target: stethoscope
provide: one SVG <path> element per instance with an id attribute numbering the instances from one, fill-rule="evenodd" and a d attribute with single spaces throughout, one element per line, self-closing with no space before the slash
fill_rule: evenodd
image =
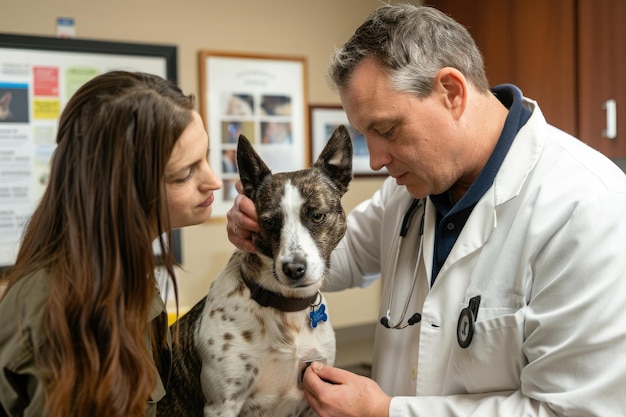
<path id="1" fill-rule="evenodd" d="M 392 280 L 388 298 L 386 315 L 380 318 L 380 322 L 386 329 L 403 329 L 418 323 L 421 321 L 421 314 L 417 311 L 405 322 L 408 309 L 417 281 L 418 268 L 422 255 L 423 238 L 425 210 L 425 198 L 423 199 L 413 199 L 403 218 L 399 235 L 400 238 L 397 247 L 391 279 Z M 395 323 L 391 317 L 391 313 L 393 302 L 393 295 L 395 291 L 396 277 L 397 267 L 404 240 L 407 234 L 414 215 L 420 206 L 424 206 L 420 223 L 419 235 L 420 239 L 416 264 L 411 288 L 404 304 L 399 320 Z M 457 326 L 457 340 L 460 347 L 467 348 L 471 343 L 474 332 L 474 326 L 478 312 L 481 298 L 479 294 L 469 300 L 469 306 L 462 309 L 459 318 Z"/>
<path id="2" fill-rule="evenodd" d="M 406 299 L 400 318 L 395 324 L 391 317 L 393 294 L 395 290 L 397 268 L 399 260 L 399 256 L 402 249 L 404 239 L 407 234 L 413 217 L 420 205 L 425 206 L 425 199 L 413 199 L 403 218 L 399 234 L 400 238 L 397 247 L 391 279 L 392 279 L 390 292 L 389 292 L 386 315 L 380 319 L 380 323 L 385 327 L 389 329 L 402 329 L 420 322 L 421 320 L 421 314 L 416 312 L 404 323 L 412 295 L 417 282 L 418 265 L 422 256 L 422 247 L 425 207 L 422 214 L 419 234 L 420 240 L 416 265 L 413 276 L 413 280 L 409 294 Z"/>

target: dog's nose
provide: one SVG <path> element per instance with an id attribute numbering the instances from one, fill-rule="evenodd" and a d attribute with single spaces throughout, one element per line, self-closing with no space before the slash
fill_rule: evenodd
<path id="1" fill-rule="evenodd" d="M 288 277 L 293 280 L 297 280 L 301 278 L 305 275 L 306 269 L 306 264 L 302 262 L 284 262 L 282 268 L 284 274 Z"/>

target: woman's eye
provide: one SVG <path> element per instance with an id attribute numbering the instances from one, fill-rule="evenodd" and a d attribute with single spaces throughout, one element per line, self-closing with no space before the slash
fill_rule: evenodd
<path id="1" fill-rule="evenodd" d="M 317 224 L 322 223 L 325 219 L 326 215 L 321 213 L 314 213 L 311 217 L 312 222 Z"/>
<path id="2" fill-rule="evenodd" d="M 194 169 L 195 168 L 191 167 L 185 176 L 176 180 L 177 183 L 184 183 L 188 181 L 193 175 L 194 171 Z"/>

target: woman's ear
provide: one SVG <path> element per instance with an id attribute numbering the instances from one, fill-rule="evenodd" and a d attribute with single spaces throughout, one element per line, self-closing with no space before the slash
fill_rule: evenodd
<path id="1" fill-rule="evenodd" d="M 466 79 L 461 72 L 454 68 L 448 67 L 444 67 L 439 71 L 435 77 L 434 84 L 436 88 L 440 89 L 445 106 L 451 111 L 455 119 L 459 119 L 463 114 L 465 110 L 467 102 L 468 87 Z"/>

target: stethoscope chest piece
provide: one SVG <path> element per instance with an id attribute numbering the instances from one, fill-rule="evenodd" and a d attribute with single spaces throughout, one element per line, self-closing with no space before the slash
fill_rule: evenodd
<path id="1" fill-rule="evenodd" d="M 457 339 L 460 347 L 465 348 L 469 347 L 473 339 L 475 323 L 481 296 L 477 296 L 470 299 L 469 306 L 462 309 L 459 318 L 457 328 Z"/>
<path id="2" fill-rule="evenodd" d="M 471 343 L 473 337 L 474 329 L 474 325 L 475 319 L 472 311 L 467 307 L 461 311 L 458 323 L 457 330 L 457 338 L 459 345 L 463 348 L 467 348 Z"/>

